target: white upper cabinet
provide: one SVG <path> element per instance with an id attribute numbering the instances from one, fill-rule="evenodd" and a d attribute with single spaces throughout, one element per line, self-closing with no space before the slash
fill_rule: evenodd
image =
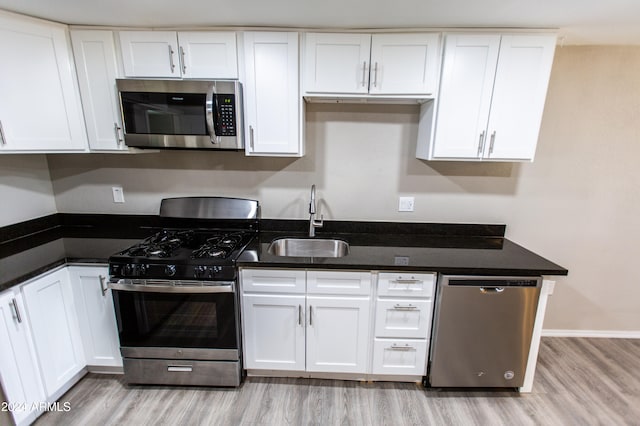
<path id="1" fill-rule="evenodd" d="M 123 140 L 122 128 L 117 90 L 115 80 L 118 76 L 118 72 L 114 39 L 112 31 L 90 30 L 71 30 L 71 37 L 86 124 L 90 150 L 102 151 L 120 151 L 128 149 Z"/>
<path id="2" fill-rule="evenodd" d="M 450 34 L 446 38 L 435 129 L 434 135 L 419 135 L 418 158 L 430 159 L 511 160 L 533 160 L 555 48 L 556 36 L 547 34 L 477 35 Z M 431 150 L 423 147 L 432 139 Z"/>
<path id="3" fill-rule="evenodd" d="M 238 78 L 236 43 L 236 37 L 234 32 L 185 32 L 163 31 L 119 31 L 119 37 L 125 76 L 130 77 L 194 78 L 208 78 L 233 79 Z"/>
<path id="4" fill-rule="evenodd" d="M 304 68 L 304 84 L 305 94 L 338 94 L 355 95 L 360 94 L 383 95 L 410 95 L 433 96 L 437 86 L 440 35 L 427 33 L 391 34 L 359 34 L 307 33 L 305 37 Z"/>
<path id="5" fill-rule="evenodd" d="M 66 26 L 0 12 L 0 48 L 4 59 L 0 72 L 0 152 L 49 152 L 82 151 L 87 150 L 87 141 L 80 101 L 71 54 L 68 45 Z"/>
<path id="6" fill-rule="evenodd" d="M 364 94 L 368 93 L 371 37 L 369 34 L 344 34 L 322 33 L 306 33 L 305 38 L 305 59 L 304 70 L 305 92 L 310 93 L 339 93 Z"/>
<path id="7" fill-rule="evenodd" d="M 246 147 L 246 155 L 277 156 L 300 156 L 304 155 L 301 134 L 302 108 L 299 90 L 298 33 L 290 32 L 247 32 L 243 34 L 244 40 L 244 87 Z"/>
<path id="8" fill-rule="evenodd" d="M 371 74 L 369 88 L 371 94 L 423 95 L 432 96 L 436 93 L 439 67 L 440 34 L 418 33 L 416 34 L 373 34 L 371 44 Z"/>

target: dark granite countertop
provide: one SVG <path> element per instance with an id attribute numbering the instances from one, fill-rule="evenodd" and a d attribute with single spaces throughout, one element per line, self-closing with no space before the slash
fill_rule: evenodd
<path id="1" fill-rule="evenodd" d="M 316 238 L 335 238 L 347 241 L 350 245 L 349 255 L 337 258 L 279 257 L 268 253 L 269 244 L 273 239 L 285 237 L 305 238 L 304 234 L 285 232 L 262 232 L 258 240 L 246 248 L 238 261 L 238 266 L 275 267 L 306 267 L 313 268 L 428 271 L 452 274 L 481 275 L 567 275 L 568 271 L 560 266 L 505 238 L 484 236 L 478 237 L 381 234 L 319 234 Z"/>
<path id="2" fill-rule="evenodd" d="M 397 223 L 348 222 L 327 222 L 316 238 L 340 238 L 350 243 L 350 254 L 341 258 L 277 257 L 266 252 L 272 239 L 283 237 L 303 237 L 307 221 L 263 220 L 258 238 L 247 247 L 238 261 L 239 266 L 305 268 L 431 271 L 452 274 L 509 275 L 565 275 L 569 272 L 560 266 L 503 237 L 504 225 L 409 224 Z M 63 264 L 106 264 L 110 255 L 127 248 L 165 224 L 154 216 L 84 215 L 59 214 L 0 229 L 0 291 L 4 290 Z M 189 224 L 180 223 L 181 227 Z"/>

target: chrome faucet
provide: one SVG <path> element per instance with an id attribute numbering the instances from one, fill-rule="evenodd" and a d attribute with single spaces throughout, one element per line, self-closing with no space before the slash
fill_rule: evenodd
<path id="1" fill-rule="evenodd" d="M 315 183 L 311 187 L 311 195 L 309 207 L 309 212 L 310 216 L 309 221 L 309 232 L 308 237 L 315 237 L 315 228 L 319 228 L 323 226 L 323 214 L 318 222 L 315 218 L 316 212 L 315 189 Z"/>

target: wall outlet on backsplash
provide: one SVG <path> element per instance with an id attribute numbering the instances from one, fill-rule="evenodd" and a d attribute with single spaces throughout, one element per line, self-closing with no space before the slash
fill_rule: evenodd
<path id="1" fill-rule="evenodd" d="M 414 210 L 414 206 L 415 198 L 413 197 L 399 197 L 399 204 L 398 211 L 401 212 L 413 212 Z"/>
<path id="2" fill-rule="evenodd" d="M 125 202 L 123 188 L 119 186 L 114 186 L 113 188 L 112 186 L 113 202 L 116 203 L 123 203 Z"/>

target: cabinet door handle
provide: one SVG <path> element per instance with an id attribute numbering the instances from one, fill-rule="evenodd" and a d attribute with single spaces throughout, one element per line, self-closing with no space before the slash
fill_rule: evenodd
<path id="1" fill-rule="evenodd" d="M 106 277 L 99 275 L 99 279 L 101 291 L 103 296 L 106 296 L 107 290 L 108 292 L 108 288 L 109 287 L 105 286 L 105 281 Z"/>
<path id="2" fill-rule="evenodd" d="M 379 63 L 375 62 L 374 69 L 374 84 L 373 82 L 374 87 L 377 87 L 378 71 L 378 64 Z"/>
<path id="3" fill-rule="evenodd" d="M 6 139 L 5 141 L 4 131 L 2 126 L 2 122 L 0 120 L 0 144 L 2 145 L 6 145 Z"/>
<path id="4" fill-rule="evenodd" d="M 366 87 L 365 86 L 366 80 L 365 82 L 366 76 L 367 62 L 365 61 L 363 62 L 362 79 L 362 87 Z"/>
<path id="5" fill-rule="evenodd" d="M 418 309 L 417 306 L 411 305 L 412 304 L 405 305 L 395 304 L 394 306 L 394 310 L 416 310 Z"/>
<path id="6" fill-rule="evenodd" d="M 170 63 L 171 72 L 173 75 L 175 68 L 175 66 L 173 58 L 174 50 L 173 50 L 171 45 L 168 46 Z"/>
<path id="7" fill-rule="evenodd" d="M 250 125 L 249 127 L 250 139 L 250 146 L 252 152 L 254 149 L 254 130 L 253 126 Z"/>
<path id="8" fill-rule="evenodd" d="M 312 320 L 313 312 L 311 304 L 309 307 L 309 326 L 312 326 Z"/>
<path id="9" fill-rule="evenodd" d="M 491 135 L 490 140 L 489 154 L 492 154 L 493 152 L 495 139 L 496 137 L 496 131 L 494 130 Z"/>
<path id="10" fill-rule="evenodd" d="M 117 145 L 119 148 L 123 141 L 123 140 L 120 136 L 120 132 L 121 128 L 116 121 L 115 123 L 114 121 L 114 129 Z"/>
<path id="11" fill-rule="evenodd" d="M 415 348 L 411 346 L 408 345 L 408 344 L 404 346 L 401 346 L 394 344 L 390 347 L 389 348 L 390 350 L 399 351 L 410 351 L 415 350 Z"/>
<path id="12" fill-rule="evenodd" d="M 185 52 L 182 46 L 179 47 L 180 52 L 182 67 L 182 71 L 184 75 L 186 73 L 186 69 Z"/>
<path id="13" fill-rule="evenodd" d="M 482 131 L 479 138 L 478 150 L 477 155 L 480 156 L 482 152 L 483 144 L 484 146 L 485 131 Z"/>
<path id="14" fill-rule="evenodd" d="M 15 314 L 16 320 L 17 318 L 18 323 L 22 323 L 22 320 L 17 301 L 15 298 L 12 298 L 12 306 Z"/>
<path id="15" fill-rule="evenodd" d="M 298 325 L 302 325 L 302 308 L 300 304 L 298 307 Z"/>

